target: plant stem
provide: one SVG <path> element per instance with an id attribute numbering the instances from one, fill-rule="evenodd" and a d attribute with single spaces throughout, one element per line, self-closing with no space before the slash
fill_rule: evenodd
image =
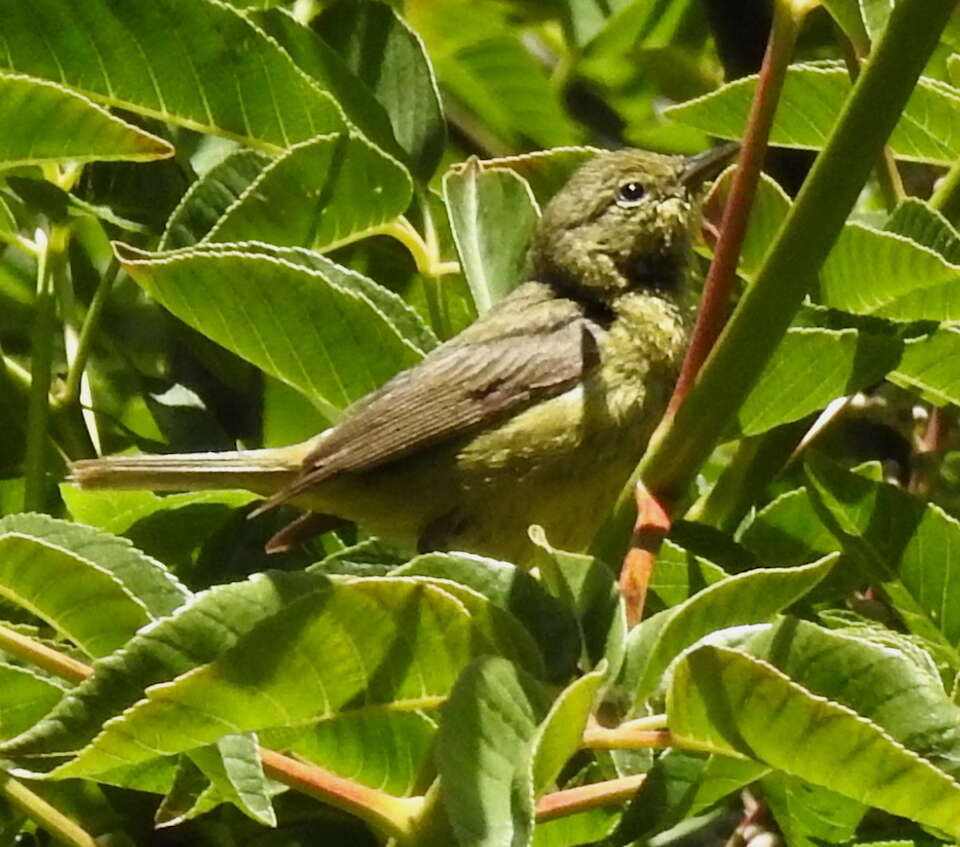
<path id="1" fill-rule="evenodd" d="M 30 789 L 22 782 L 7 774 L 0 774 L 0 792 L 10 804 L 18 809 L 52 836 L 56 841 L 69 847 L 99 847 L 99 842 L 76 823 Z"/>
<path id="2" fill-rule="evenodd" d="M 404 838 L 410 834 L 415 821 L 424 806 L 424 797 L 399 798 L 336 775 L 317 766 L 303 763 L 271 750 L 260 748 L 260 754 L 265 774 L 300 792 L 314 797 L 360 818 L 384 834 L 396 838 Z"/>
<path id="3" fill-rule="evenodd" d="M 542 822 L 569 815 L 585 810 L 619 804 L 631 798 L 646 779 L 646 775 L 641 774 L 611 780 L 551 793 L 541 797 L 536 806 L 536 821 Z"/>
<path id="4" fill-rule="evenodd" d="M 37 230 L 35 240 L 38 246 L 37 273 L 36 312 L 32 334 L 31 379 L 28 406 L 25 457 L 25 482 L 24 511 L 43 511 L 46 499 L 46 453 L 48 433 L 49 398 L 52 370 L 56 304 L 54 292 L 54 282 L 51 240 L 55 239 L 56 227 L 49 235 L 42 229 Z"/>
<path id="5" fill-rule="evenodd" d="M 640 473 L 650 491 L 672 500 L 681 498 L 762 372 L 763 367 L 782 338 L 834 242 L 900 114 L 955 5 L 954 0 L 903 0 L 894 7 L 885 33 L 854 86 L 824 150 L 820 154 L 751 287 L 747 291 L 700 374 L 699 379 L 674 417 L 660 426 L 641 465 Z M 622 526 L 629 521 L 630 498 L 622 496 L 617 513 Z"/>
<path id="6" fill-rule="evenodd" d="M 114 255 L 102 276 L 89 306 L 80 331 L 73 359 L 70 363 L 66 380 L 62 390 L 57 397 L 58 405 L 71 405 L 77 402 L 80 395 L 83 376 L 90 353 L 93 340 L 99 327 L 101 317 L 112 287 L 120 268 L 119 262 Z"/>
<path id="7" fill-rule="evenodd" d="M 747 228 L 750 210 L 760 179 L 760 174 L 775 113 L 798 32 L 800 19 L 785 0 L 776 3 L 771 32 L 747 122 L 746 129 L 728 199 L 722 215 L 719 237 L 705 283 L 700 307 L 688 350 L 667 412 L 670 416 L 683 401 L 726 321 L 740 253 Z"/>
<path id="8" fill-rule="evenodd" d="M 72 683 L 80 683 L 93 673 L 92 669 L 87 665 L 43 644 L 35 639 L 0 624 L 0 650 L 27 663 L 40 668 L 54 676 Z"/>

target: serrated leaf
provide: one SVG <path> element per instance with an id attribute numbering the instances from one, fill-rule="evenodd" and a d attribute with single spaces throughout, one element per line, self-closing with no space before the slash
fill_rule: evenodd
<path id="1" fill-rule="evenodd" d="M 326 8 L 315 25 L 324 40 L 342 56 L 346 64 L 373 95 L 387 113 L 397 142 L 406 153 L 412 172 L 422 182 L 428 181 L 436 169 L 443 151 L 446 127 L 434 73 L 420 37 L 398 13 L 386 3 L 370 2 L 359 4 L 347 0 Z"/>
<path id="2" fill-rule="evenodd" d="M 944 327 L 929 335 L 907 341 L 900 361 L 895 371 L 890 376 L 891 381 L 919 392 L 927 400 L 938 405 L 960 404 L 960 370 L 956 366 L 960 352 L 960 328 Z"/>
<path id="3" fill-rule="evenodd" d="M 805 149 L 822 148 L 852 88 L 847 70 L 835 62 L 811 64 L 793 64 L 788 69 L 770 137 L 770 144 Z M 951 164 L 960 154 L 960 139 L 954 130 L 960 117 L 960 93 L 934 79 L 921 77 L 889 140 L 889 147 L 898 158 L 937 164 Z M 743 134 L 747 114 L 756 86 L 756 75 L 735 80 L 706 95 L 666 109 L 666 114 L 674 120 L 723 138 L 739 139 Z"/>
<path id="4" fill-rule="evenodd" d="M 238 11 L 211 0 L 158 0 L 147 5 L 91 0 L 80 7 L 44 0 L 26 5 L 16 0 L 2 0 L 0 14 L 5 24 L 0 39 L 0 68 L 56 81 L 101 102 L 197 129 L 233 137 L 255 147 L 275 151 L 326 132 L 345 129 L 345 121 L 333 98 L 295 67 L 289 56 Z"/>
<path id="5" fill-rule="evenodd" d="M 874 723 L 898 742 L 955 777 L 960 773 L 960 709 L 944 691 L 936 666 L 930 656 L 903 636 L 884 629 L 849 628 L 845 630 L 827 630 L 807 621 L 788 617 L 746 639 L 741 648 L 752 655 L 770 663 L 813 694 L 841 704 Z"/>
<path id="6" fill-rule="evenodd" d="M 70 761 L 50 774 L 57 778 L 90 775 L 205 745 L 227 734 L 301 724 L 356 709 L 413 710 L 436 707 L 445 699 L 461 669 L 473 658 L 493 649 L 462 604 L 446 591 L 411 579 L 370 578 L 328 587 L 302 595 L 285 606 L 282 613 L 262 620 L 217 658 L 165 684 L 149 687 L 144 698 L 105 725 L 103 731 Z"/>
<path id="7" fill-rule="evenodd" d="M 263 743 L 272 749 L 278 749 L 329 770 L 340 776 L 398 797 L 410 796 L 423 788 L 424 778 L 431 774 L 436 725 L 430 718 L 419 712 L 358 712 L 341 714 L 335 719 L 319 722 L 305 729 L 268 730 L 261 734 Z"/>
<path id="8" fill-rule="evenodd" d="M 884 231 L 896 233 L 932 250 L 952 264 L 960 264 L 960 235 L 954 227 L 941 213 L 926 202 L 914 197 L 908 197 L 899 203 L 884 225 Z"/>
<path id="9" fill-rule="evenodd" d="M 511 170 L 480 168 L 475 159 L 471 160 L 462 168 L 449 170 L 443 179 L 443 191 L 462 268 L 467 278 L 478 311 L 481 315 L 524 280 L 528 247 L 539 218 L 539 209 L 527 183 Z"/>
<path id="10" fill-rule="evenodd" d="M 461 583 L 481 593 L 498 606 L 509 612 L 524 625 L 537 642 L 548 670 L 548 679 L 558 682 L 567 680 L 574 671 L 580 652 L 581 644 L 577 622 L 571 611 L 550 594 L 528 573 L 512 564 L 463 553 L 429 553 L 411 559 L 408 563 L 392 571 L 395 576 L 421 576 L 442 578 Z"/>
<path id="11" fill-rule="evenodd" d="M 817 696 L 769 664 L 739 651 L 711 645 L 700 645 L 676 663 L 666 699 L 670 730 L 682 744 L 724 754 L 754 759 L 858 801 L 938 828 L 956 836 L 960 829 L 960 785 L 924 759 L 902 746 L 875 724 L 845 706 Z"/>
<path id="12" fill-rule="evenodd" d="M 162 251 L 191 246 L 201 241 L 246 190 L 272 159 L 265 154 L 254 150 L 240 150 L 228 156 L 191 185 L 169 218 L 157 249 Z"/>
<path id="13" fill-rule="evenodd" d="M 821 270 L 820 279 L 821 300 L 825 305 L 857 314 L 872 315 L 903 321 L 960 319 L 960 295 L 955 284 L 960 278 L 960 267 L 953 265 L 933 250 L 897 233 L 879 231 L 857 224 L 847 224 L 843 229 Z"/>
<path id="14" fill-rule="evenodd" d="M 213 661 L 235 645 L 240 638 L 264 620 L 281 613 L 291 603 L 305 594 L 322 590 L 329 584 L 325 577 L 308 574 L 271 572 L 256 575 L 245 581 L 217 586 L 200 593 L 172 614 L 143 629 L 115 653 L 93 662 L 93 675 L 72 689 L 45 719 L 4 746 L 3 752 L 18 756 L 58 753 L 78 749 L 92 740 L 109 718 L 129 708 L 141 698 L 146 688 L 169 681 L 199 666 Z"/>
<path id="15" fill-rule="evenodd" d="M 212 243 L 260 241 L 283 246 L 299 246 L 324 251 L 373 233 L 381 226 L 399 217 L 409 205 L 412 194 L 412 183 L 406 170 L 396 161 L 356 134 L 322 136 L 293 146 L 281 156 L 267 164 L 217 222 L 203 240 Z"/>
<path id="16" fill-rule="evenodd" d="M 196 329 L 306 395 L 332 420 L 350 403 L 378 387 L 395 373 L 418 362 L 426 349 L 422 342 L 432 335 L 416 314 L 389 290 L 316 254 L 264 245 L 204 245 L 164 254 L 148 253 L 118 243 L 115 248 L 128 272 L 153 298 Z"/>
<path id="17" fill-rule="evenodd" d="M 323 90 L 330 92 L 351 122 L 372 142 L 391 155 L 401 156 L 403 152 L 397 142 L 388 114 L 362 79 L 357 76 L 336 50 L 308 26 L 297 20 L 291 12 L 282 7 L 247 14 L 264 32 L 277 41 L 298 67 L 316 81 Z"/>
<path id="18" fill-rule="evenodd" d="M 809 493 L 804 489 L 795 489 L 779 496 L 766 505 L 750 519 L 740 536 L 740 542 L 764 562 L 782 562 L 789 565 L 798 564 L 840 549 L 840 545 L 832 534 L 822 523 L 812 505 Z"/>
<path id="19" fill-rule="evenodd" d="M 85 97 L 55 83 L 22 75 L 0 72 L 0 150 L 0 163 L 4 167 L 73 161 L 78 162 L 105 161 L 150 161 L 173 156 L 174 149 L 171 144 L 118 118 Z"/>
<path id="20" fill-rule="evenodd" d="M 793 568 L 769 568 L 750 571 L 735 575 L 707 587 L 683 603 L 647 619 L 631 631 L 627 644 L 627 657 L 621 682 L 631 693 L 637 707 L 654 691 L 667 667 L 678 654 L 710 632 L 734 626 L 763 622 L 802 597 L 825 577 L 837 560 L 834 554 L 810 564 Z"/>
<path id="21" fill-rule="evenodd" d="M 948 601 L 960 588 L 960 560 L 955 551 L 960 550 L 960 522 L 934 504 L 925 502 L 890 484 L 873 482 L 845 470 L 815 453 L 807 456 L 806 468 L 808 487 L 821 518 L 862 573 L 877 581 L 910 630 L 946 650 L 955 666 L 960 664 L 956 648 L 960 640 L 960 611 Z"/>
<path id="22" fill-rule="evenodd" d="M 898 364 L 903 344 L 894 336 L 873 334 L 852 329 L 835 330 L 810 327 L 790 329 L 768 361 L 760 378 L 738 411 L 737 424 L 741 434 L 747 436 L 759 434 L 782 424 L 801 419 L 811 412 L 824 408 L 833 399 L 851 394 L 880 380 Z"/>
<path id="23" fill-rule="evenodd" d="M 132 636 L 135 631 L 155 617 L 168 613 L 185 601 L 190 594 L 163 566 L 136 550 L 128 541 L 99 532 L 91 528 L 35 514 L 12 514 L 0 521 L 0 593 L 13 602 L 42 618 L 92 656 L 101 656 L 117 648 Z"/>
<path id="24" fill-rule="evenodd" d="M 517 847 L 527 843 L 533 828 L 534 809 L 530 769 L 530 748 L 537 726 L 547 712 L 548 698 L 538 683 L 506 660 L 498 657 L 483 657 L 468 666 L 455 685 L 443 710 L 437 744 L 436 756 L 443 792 L 443 802 L 460 847 Z"/>

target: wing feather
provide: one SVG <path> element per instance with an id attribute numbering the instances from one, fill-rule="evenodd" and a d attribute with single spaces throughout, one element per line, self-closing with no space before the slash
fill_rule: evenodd
<path id="1" fill-rule="evenodd" d="M 599 361 L 598 344 L 604 329 L 586 316 L 580 304 L 557 298 L 549 287 L 539 283 L 526 283 L 463 333 L 431 352 L 421 363 L 399 374 L 355 406 L 304 460 L 302 475 L 267 501 L 263 507 L 275 505 L 336 474 L 369 470 L 447 440 L 476 431 L 495 418 L 516 413 L 538 401 L 562 393 L 580 382 Z"/>

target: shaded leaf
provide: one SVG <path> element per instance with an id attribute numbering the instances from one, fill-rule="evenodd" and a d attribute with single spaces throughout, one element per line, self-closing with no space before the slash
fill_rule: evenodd
<path id="1" fill-rule="evenodd" d="M 960 352 L 960 328 L 945 327 L 929 335 L 907 341 L 900 362 L 889 378 L 894 382 L 917 391 L 927 400 L 938 405 L 960 404 L 960 371 L 956 366 Z"/>
<path id="2" fill-rule="evenodd" d="M 225 213 L 249 187 L 271 160 L 266 154 L 252 150 L 240 150 L 228 156 L 191 185 L 167 222 L 158 247 L 160 251 L 175 249 L 194 245 L 205 237 Z"/>
<path id="3" fill-rule="evenodd" d="M 443 789 L 443 802 L 460 847 L 495 847 L 527 844 L 533 828 L 534 807 L 530 770 L 531 745 L 537 726 L 547 711 L 548 699 L 538 683 L 506 660 L 498 657 L 483 657 L 468 666 L 456 683 L 443 710 L 437 744 L 436 758 Z"/>
<path id="4" fill-rule="evenodd" d="M 277 245 L 300 246 L 325 251 L 374 232 L 378 227 L 399 217 L 410 204 L 412 185 L 406 169 L 358 135 L 324 135 L 293 146 L 283 155 L 265 165 L 202 240 L 209 242 L 263 241 Z"/>
<path id="5" fill-rule="evenodd" d="M 945 831 L 955 836 L 960 830 L 960 785 L 924 759 L 899 744 L 875 724 L 846 707 L 811 693 L 768 663 L 729 648 L 701 644 L 676 663 L 667 697 L 669 728 L 681 743 L 714 752 L 754 759 L 858 801 Z"/>
<path id="6" fill-rule="evenodd" d="M 361 275 L 348 271 L 314 253 L 249 244 L 245 245 L 205 245 L 165 254 L 151 254 L 118 244 L 116 250 L 129 274 L 155 299 L 199 331 L 311 398 L 328 417 L 335 418 L 348 404 L 375 389 L 395 373 L 420 361 L 425 348 L 421 344 L 431 335 L 413 311 L 394 294 Z"/>
<path id="7" fill-rule="evenodd" d="M 327 43 L 340 53 L 347 65 L 373 95 L 387 113 L 397 142 L 406 153 L 413 174 L 425 183 L 435 171 L 443 151 L 446 128 L 434 73 L 420 37 L 394 9 L 385 3 L 373 2 L 357 3 L 345 0 L 326 9 L 314 25 Z"/>
<path id="8" fill-rule="evenodd" d="M 794 568 L 769 568 L 750 571 L 732 576 L 709 586 L 679 605 L 648 618 L 630 632 L 627 644 L 627 656 L 621 683 L 630 691 L 634 704 L 639 705 L 654 691 L 667 667 L 680 652 L 711 632 L 739 625 L 764 622 L 806 594 L 826 576 L 836 561 L 836 556 L 831 555 L 811 564 Z"/>

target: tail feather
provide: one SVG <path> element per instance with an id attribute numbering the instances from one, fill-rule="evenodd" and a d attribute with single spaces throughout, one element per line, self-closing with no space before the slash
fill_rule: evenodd
<path id="1" fill-rule="evenodd" d="M 84 489 L 148 489 L 158 491 L 178 491 L 241 488 L 266 496 L 288 485 L 300 473 L 302 460 L 312 446 L 311 441 L 289 447 L 244 451 L 157 455 L 124 455 L 99 459 L 78 461 L 72 464 L 69 479 Z"/>

